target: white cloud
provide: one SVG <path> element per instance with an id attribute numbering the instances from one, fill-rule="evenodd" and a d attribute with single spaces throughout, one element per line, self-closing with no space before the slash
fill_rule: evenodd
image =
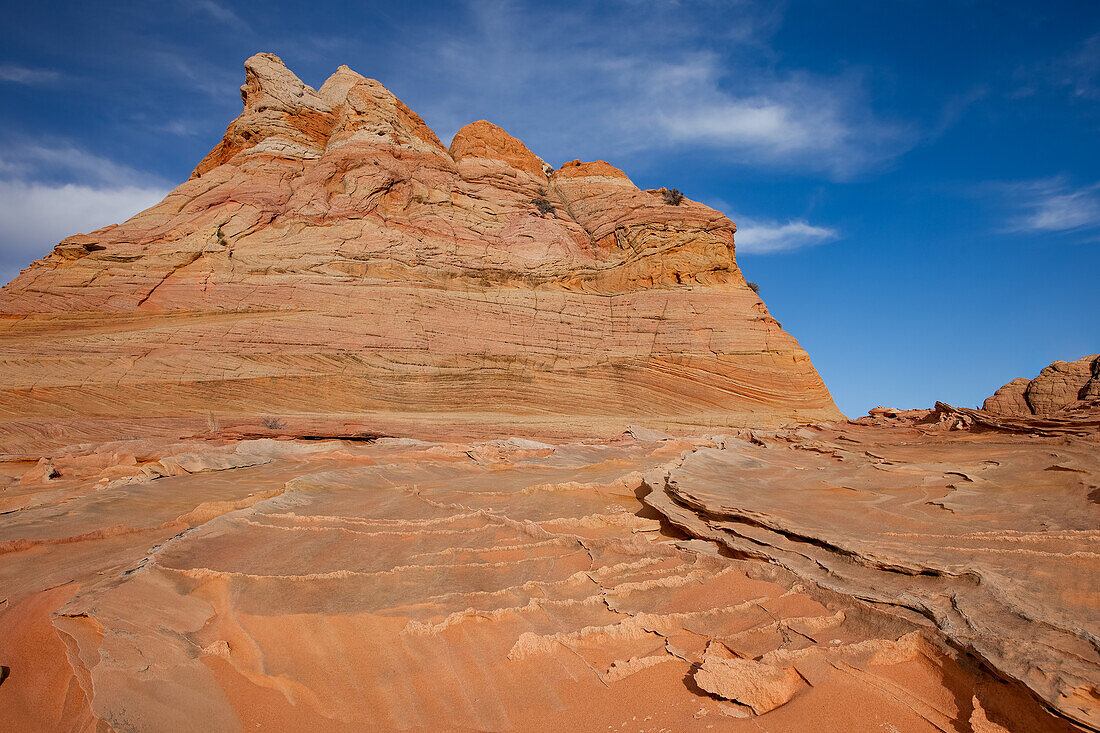
<path id="1" fill-rule="evenodd" d="M 785 223 L 739 218 L 735 241 L 738 254 L 763 254 L 787 251 L 818 245 L 838 238 L 839 234 L 834 228 L 812 225 L 804 221 L 792 220 Z"/>
<path id="2" fill-rule="evenodd" d="M 1100 98 L 1100 33 L 1096 33 L 1062 55 L 1019 69 L 1016 73 L 1018 86 L 1010 95 L 1015 98 L 1031 97 L 1046 90 L 1066 91 L 1074 98 L 1085 101 L 1094 101 Z"/>
<path id="3" fill-rule="evenodd" d="M 777 22 L 774 11 L 737 3 L 674 4 L 604 3 L 580 11 L 491 2 L 470 4 L 470 28 L 441 38 L 425 33 L 419 51 L 403 71 L 411 77 L 408 87 L 422 87 L 427 78 L 437 85 L 414 105 L 445 134 L 472 120 L 469 110 L 476 110 L 520 137 L 551 162 L 663 150 L 703 150 L 720 154 L 735 163 L 820 171 L 844 178 L 904 152 L 916 139 L 911 130 L 878 118 L 871 109 L 864 77 L 859 71 L 827 76 L 777 68 L 767 41 Z M 713 43 L 719 31 L 728 36 L 720 46 Z"/>
<path id="4" fill-rule="evenodd" d="M 0 146 L 0 179 L 7 180 L 70 182 L 112 188 L 153 184 L 163 184 L 163 180 L 128 166 L 119 164 L 105 157 L 87 152 L 66 141 L 30 141 L 23 139 L 13 139 Z"/>
<path id="5" fill-rule="evenodd" d="M 841 235 L 835 228 L 811 224 L 801 219 L 789 219 L 785 223 L 772 219 L 751 218 L 733 214 L 728 214 L 730 219 L 736 223 L 735 243 L 737 254 L 767 254 L 790 251 L 818 245 L 838 239 Z M 713 197 L 702 201 L 713 209 L 727 213 L 733 210 L 727 201 Z"/>
<path id="6" fill-rule="evenodd" d="M 48 254 L 55 245 L 66 237 L 76 233 L 86 233 L 107 225 L 121 222 L 160 201 L 167 193 L 166 189 L 155 187 L 96 188 L 91 186 L 70 184 L 54 185 L 13 181 L 0 181 L 0 277 L 6 277 L 5 282 L 33 260 Z"/>
<path id="7" fill-rule="evenodd" d="M 0 148 L 0 281 L 6 283 L 30 262 L 49 253 L 56 244 L 69 235 L 89 232 L 107 225 L 121 222 L 163 199 L 171 187 L 163 180 L 80 149 L 67 142 L 29 144 L 24 141 L 10 141 Z"/>
<path id="8" fill-rule="evenodd" d="M 1076 188 L 1071 186 L 1063 177 L 1052 178 L 1011 184 L 1006 187 L 1009 202 L 1014 208 L 1023 212 L 1011 217 L 1008 227 L 1009 231 L 1062 232 L 1100 227 L 1100 184 Z"/>
<path id="9" fill-rule="evenodd" d="M 1081 97 L 1095 98 L 1100 95 L 1100 32 L 1086 40 L 1067 60 L 1069 81 L 1075 95 Z"/>
<path id="10" fill-rule="evenodd" d="M 206 14 L 214 20 L 223 24 L 235 26 L 239 28 L 248 29 L 248 24 L 238 15 L 233 10 L 211 0 L 191 0 L 190 7 L 194 10 Z"/>
<path id="11" fill-rule="evenodd" d="M 195 123 L 187 122 L 179 120 L 171 120 L 155 128 L 168 133 L 182 137 L 198 135 L 201 131 Z"/>
<path id="12" fill-rule="evenodd" d="M 0 80 L 15 83 L 27 85 L 36 85 L 49 83 L 58 80 L 61 76 L 59 72 L 51 70 L 30 68 L 17 65 L 8 64 L 0 66 Z"/>
<path id="13" fill-rule="evenodd" d="M 225 67 L 211 63 L 200 56 L 189 52 L 177 52 L 166 49 L 150 52 L 148 60 L 158 65 L 167 73 L 171 74 L 179 84 L 209 96 L 219 103 L 233 103 L 239 99 L 239 89 L 243 79 L 239 66 Z"/>
<path id="14" fill-rule="evenodd" d="M 1047 74 L 1056 85 L 1068 88 L 1073 96 L 1093 100 L 1100 98 L 1100 32 L 1086 39 L 1081 45 L 1052 63 Z"/>

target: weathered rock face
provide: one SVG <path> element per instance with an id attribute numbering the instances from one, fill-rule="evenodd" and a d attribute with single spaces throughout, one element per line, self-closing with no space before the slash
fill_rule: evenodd
<path id="1" fill-rule="evenodd" d="M 0 492 L 0 661 L 11 675 L 0 679 L 0 730 L 24 730 L 595 731 L 906 731 L 1069 732 L 1071 725 L 1046 713 L 1020 685 L 1008 684 L 950 646 L 926 623 L 831 592 L 775 564 L 734 558 L 711 543 L 687 538 L 637 501 L 644 475 L 682 475 L 684 492 L 737 482 L 728 472 L 699 474 L 699 467 L 781 456 L 736 439 L 624 439 L 595 444 L 548 444 L 513 439 L 457 444 L 386 438 L 371 444 L 330 441 L 121 441 L 53 455 L 54 476 L 47 481 L 34 462 L 0 462 L 0 481 L 24 471 L 29 480 Z M 1074 540 L 1061 530 L 1044 541 L 961 536 L 971 553 L 986 547 L 1063 552 Z M 775 482 L 764 495 L 789 496 L 789 473 L 773 465 Z M 894 504 L 868 501 L 862 507 L 877 521 Z M 878 570 L 884 592 L 910 577 Z M 1049 579 L 1046 575 L 1015 579 L 1024 592 Z M 926 507 L 913 518 L 934 521 L 943 508 Z M 974 497 L 961 494 L 946 506 L 974 507 Z M 1080 454 L 1067 452 L 1058 462 L 1079 469 Z M 979 481 L 1003 472 L 965 467 Z M 891 556 L 912 540 L 889 536 Z M 889 457 L 904 458 L 913 447 L 896 447 Z M 786 449 L 804 462 L 818 454 Z M 1053 566 L 1058 560 L 1035 558 L 1036 568 Z M 960 593 L 979 591 L 962 578 Z"/>
<path id="2" fill-rule="evenodd" d="M 1050 417 L 1067 416 L 1100 408 L 1100 355 L 1093 354 L 1071 362 L 1057 361 L 1045 368 L 1034 379 L 1018 378 L 1003 386 L 984 402 L 982 409 L 994 413 L 1013 416 L 1031 416 Z"/>
<path id="3" fill-rule="evenodd" d="M 487 422 L 569 433 L 614 434 L 630 421 L 660 427 L 765 424 L 833 419 L 840 415 L 806 354 L 747 286 L 734 258 L 734 223 L 699 203 L 666 204 L 660 192 L 639 190 L 621 171 L 605 163 L 570 163 L 555 171 L 519 141 L 485 121 L 465 126 L 447 149 L 419 117 L 380 84 L 343 67 L 317 91 L 304 84 L 269 53 L 247 61 L 243 112 L 188 180 L 155 206 L 120 225 L 68 238 L 0 292 L 0 408 L 9 442 L 39 429 L 80 431 L 101 420 L 218 415 L 356 414 L 377 424 L 436 424 L 448 429 Z"/>
<path id="4" fill-rule="evenodd" d="M 747 440 L 730 440 L 717 447 L 699 447 L 673 466 L 647 474 L 644 501 L 686 533 L 722 544 L 734 556 L 757 558 L 780 565 L 806 580 L 932 627 L 1006 676 L 1025 684 L 1052 709 L 1090 730 L 1100 730 L 1100 646 L 1098 642 L 1100 553 L 1100 420 L 1001 420 L 980 411 L 957 410 L 941 403 L 934 412 L 876 410 L 865 420 L 769 432 L 753 431 Z M 738 663 L 736 681 L 725 685 L 712 674 L 698 684 L 711 691 L 736 690 L 768 707 L 798 691 L 780 665 L 755 666 Z M 757 697 L 753 681 L 760 677 L 774 681 L 767 696 Z M 1030 730 L 1020 720 L 1007 729 Z"/>

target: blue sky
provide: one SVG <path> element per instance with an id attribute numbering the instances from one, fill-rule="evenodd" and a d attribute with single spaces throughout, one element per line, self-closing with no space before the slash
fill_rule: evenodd
<path id="1" fill-rule="evenodd" d="M 445 142 L 466 122 L 484 118 L 501 125 L 554 165 L 576 158 L 610 160 L 642 187 L 672 186 L 729 214 L 738 224 L 738 261 L 777 317 L 808 351 L 843 411 L 855 416 L 878 404 L 921 408 L 938 400 L 972 406 L 1012 377 L 1033 375 L 1048 362 L 1100 352 L 1100 2 L 646 2 L 288 3 L 179 0 L 175 2 L 6 3 L 0 46 L 0 275 L 4 282 L 66 235 L 121 220 L 154 202 L 187 176 L 239 111 L 244 58 L 259 50 L 275 52 L 306 82 L 316 87 L 342 63 L 383 82 L 426 120 Z"/>

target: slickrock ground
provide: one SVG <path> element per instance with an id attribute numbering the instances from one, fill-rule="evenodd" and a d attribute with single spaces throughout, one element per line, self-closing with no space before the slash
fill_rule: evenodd
<path id="1" fill-rule="evenodd" d="M 995 417 L 940 404 L 935 412 L 900 413 L 886 410 L 855 423 L 810 426 L 771 433 L 754 432 L 750 440 L 695 450 L 670 470 L 647 475 L 645 501 L 683 531 L 718 542 L 737 556 L 763 558 L 825 587 L 914 619 L 926 619 L 957 647 L 969 651 L 1006 676 L 1020 680 L 1062 715 L 1100 729 L 1100 423 L 1043 421 L 1029 433 L 1019 421 L 1002 424 Z"/>
<path id="2" fill-rule="evenodd" d="M 446 148 L 424 122 L 380 84 L 342 67 L 316 91 L 303 83 L 272 54 L 259 54 L 247 60 L 242 113 L 189 179 L 157 205 L 120 225 L 68 238 L 0 291 L 0 447 L 40 446 L 43 433 L 62 444 L 119 437 L 119 426 L 145 421 L 139 433 L 183 437 L 204 428 L 209 414 L 236 424 L 272 415 L 361 422 L 378 431 L 401 435 L 411 425 L 447 434 L 495 423 L 499 434 L 617 435 L 630 423 L 665 429 L 811 422 L 842 417 L 806 354 L 747 286 L 734 258 L 734 224 L 722 214 L 689 200 L 669 205 L 660 191 L 642 191 L 609 163 L 574 161 L 554 170 L 509 134 L 486 121 L 466 125 Z"/>
<path id="3" fill-rule="evenodd" d="M 776 553 L 777 565 L 730 556 L 744 525 L 729 517 L 668 510 L 650 494 L 638 502 L 657 476 L 674 476 L 680 493 L 742 489 L 770 451 L 792 453 L 757 500 L 778 514 L 788 473 L 820 458 L 838 473 L 856 462 L 797 448 L 803 437 L 767 438 L 769 449 L 740 438 L 663 439 L 638 429 L 639 439 L 550 445 L 519 439 L 460 444 L 384 438 L 373 443 L 324 441 L 127 441 L 75 449 L 50 461 L 0 463 L 11 479 L 0 495 L 0 665 L 0 728 L 7 730 L 429 730 L 1065 731 L 1071 724 L 1046 712 L 1022 686 L 1000 678 L 915 615 L 867 605 L 821 586 L 864 594 L 795 563 L 765 542 L 755 554 Z M 1000 586 L 1038 619 L 1020 637 L 1021 655 L 1054 643 L 1085 657 L 1043 668 L 1066 679 L 1080 673 L 1088 651 L 1059 631 L 1085 603 L 1090 589 L 1075 587 L 1071 575 L 1089 566 L 1088 543 L 1053 506 L 1030 507 L 1027 528 L 1046 520 L 1053 535 L 965 533 L 942 519 L 936 532 L 918 524 L 973 512 L 985 483 L 1012 467 L 1011 451 L 996 449 L 998 468 L 961 462 L 975 479 L 951 499 L 941 484 L 966 482 L 922 461 L 915 495 L 877 502 L 860 486 L 830 491 L 882 509 L 899 535 L 879 526 L 876 553 L 932 564 L 922 549 L 972 556 L 986 569 L 1001 567 L 992 551 L 1052 552 L 1057 558 L 1011 556 L 1036 574 L 1060 568 L 1058 577 L 1020 575 Z M 928 584 L 953 582 L 964 613 L 979 625 L 974 638 L 1007 622 L 968 578 L 947 580 L 931 574 Z M 881 459 L 862 458 L 866 472 L 882 477 L 883 495 L 899 486 L 908 449 L 878 443 Z M 915 597 L 931 592 L 923 579 L 869 565 L 858 578 L 886 595 L 911 582 Z M 1057 447 L 1059 466 L 1045 485 L 1062 505 L 1078 482 L 1055 482 L 1088 464 L 1081 451 Z M 807 496 L 826 527 L 843 526 L 843 503 Z M 815 447 L 843 431 L 834 427 L 812 429 Z M 718 534 L 720 543 L 688 538 L 662 517 L 701 536 Z M 792 527 L 814 526 L 817 513 L 798 512 Z M 863 444 L 841 440 L 842 451 L 862 457 Z M 878 428 L 848 428 L 857 442 Z M 1044 587 L 1059 589 L 1059 598 L 1035 597 Z M 814 482 L 806 494 L 831 493 Z"/>

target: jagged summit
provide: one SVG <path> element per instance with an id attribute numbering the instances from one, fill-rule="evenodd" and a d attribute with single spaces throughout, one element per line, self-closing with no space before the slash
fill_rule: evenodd
<path id="1" fill-rule="evenodd" d="M 302 82 L 273 54 L 257 54 L 246 61 L 241 113 L 191 176 L 160 203 L 119 225 L 66 239 L 48 256 L 34 263 L 0 293 L 5 341 L 0 387 L 9 415 L 131 420 L 215 413 L 247 419 L 270 413 L 345 415 L 397 427 L 503 422 L 536 430 L 604 433 L 634 422 L 665 428 L 815 421 L 840 416 L 809 359 L 746 284 L 734 256 L 735 225 L 726 216 L 688 198 L 673 206 L 657 191 L 643 191 L 609 163 L 572 161 L 555 170 L 517 138 L 483 119 L 461 128 L 447 149 L 425 122 L 380 83 L 341 66 L 317 91 Z"/>
<path id="2" fill-rule="evenodd" d="M 415 140 L 443 151 L 443 145 L 424 122 L 378 81 L 364 77 L 343 65 L 317 91 L 307 85 L 285 66 L 280 58 L 270 53 L 258 53 L 245 62 L 246 80 L 240 91 L 245 110 L 228 128 L 222 141 L 194 170 L 192 178 L 198 177 L 244 152 L 254 155 L 273 154 L 289 158 L 312 159 L 357 135 L 367 136 L 374 134 L 400 144 L 409 144 Z"/>

